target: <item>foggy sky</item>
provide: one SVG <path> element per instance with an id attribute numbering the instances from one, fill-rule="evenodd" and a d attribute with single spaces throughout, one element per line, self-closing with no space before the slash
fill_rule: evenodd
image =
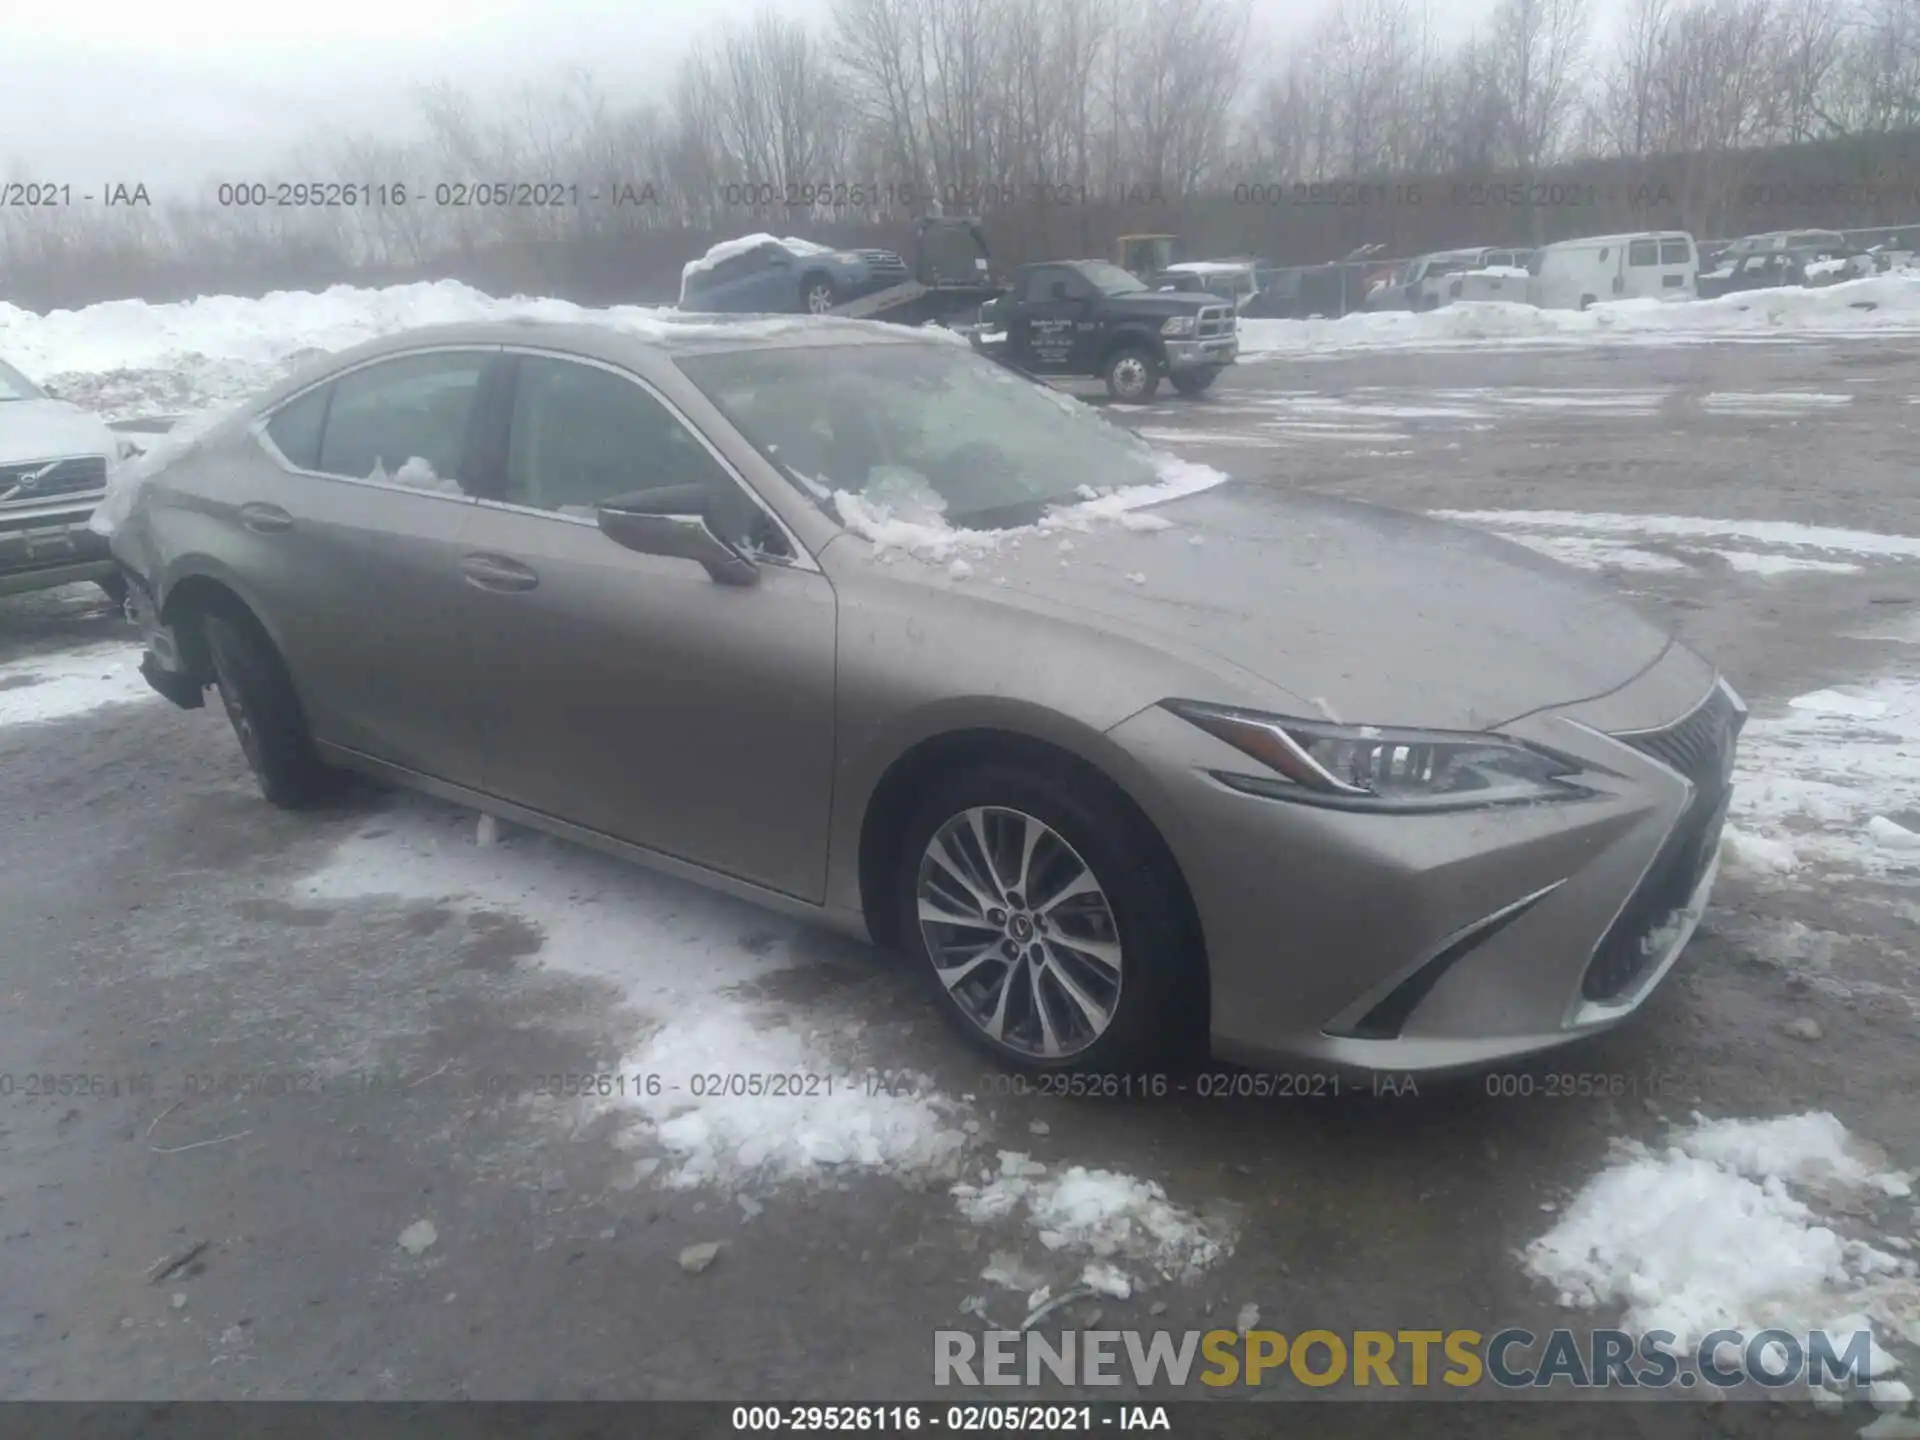
<path id="1" fill-rule="evenodd" d="M 171 199 L 209 199 L 220 180 L 462 179 L 491 177 L 361 177 L 289 175 L 288 151 L 325 130 L 414 132 L 416 91 L 428 83 L 451 82 L 481 99 L 584 69 L 616 103 L 666 96 L 675 65 L 694 43 L 766 6 L 763 0 L 291 0 L 0 0 L 0 177 L 85 186 L 146 183 L 156 205 Z M 1295 0 L 1256 0 L 1256 55 L 1266 54 L 1313 21 L 1320 6 Z M 1437 34 L 1459 34 L 1483 20 L 1494 0 L 1429 0 Z M 823 21 L 832 0 L 775 0 L 772 9 L 811 22 Z"/>

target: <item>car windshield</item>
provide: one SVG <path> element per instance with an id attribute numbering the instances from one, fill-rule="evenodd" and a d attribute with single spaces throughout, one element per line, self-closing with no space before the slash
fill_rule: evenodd
<path id="1" fill-rule="evenodd" d="M 1083 277 L 1108 296 L 1140 292 L 1148 289 L 1138 278 L 1120 267 L 1103 262 L 1087 262 L 1074 267 Z"/>
<path id="2" fill-rule="evenodd" d="M 23 375 L 0 361 L 0 402 L 34 400 L 42 397 L 41 392 Z"/>
<path id="3" fill-rule="evenodd" d="M 787 347 L 682 357 L 677 365 L 743 435 L 807 496 L 837 520 L 833 492 L 847 491 L 904 519 L 939 520 L 961 528 L 992 529 L 1034 523 L 1050 505 L 1077 503 L 1083 486 L 1124 488 L 1158 481 L 1153 451 L 1141 440 L 1049 389 L 955 345 L 885 345 L 834 348 Z"/>

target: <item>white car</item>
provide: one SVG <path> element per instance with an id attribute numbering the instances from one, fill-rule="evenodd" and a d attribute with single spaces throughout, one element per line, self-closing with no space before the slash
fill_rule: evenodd
<path id="1" fill-rule="evenodd" d="M 73 404 L 52 397 L 13 368 L 0 361 L 0 596 L 92 579 L 116 599 L 124 598 L 124 584 L 104 538 L 88 530 L 88 520 L 104 493 L 110 468 L 136 448 L 97 416 Z"/>

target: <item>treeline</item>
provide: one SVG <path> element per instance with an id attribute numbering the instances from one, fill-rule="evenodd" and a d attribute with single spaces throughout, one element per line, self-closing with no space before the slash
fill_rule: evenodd
<path id="1" fill-rule="evenodd" d="M 485 98 L 442 86 L 421 93 L 416 135 L 327 134 L 288 157 L 279 177 L 304 191 L 221 189 L 112 209 L 81 205 L 0 208 L 0 297 L 37 310 L 132 295 L 152 299 L 454 276 L 493 292 L 549 292 L 591 303 L 671 300 L 682 263 L 716 239 L 760 229 L 834 242 L 905 246 L 914 216 L 934 209 L 980 213 L 1002 259 L 1109 253 L 1119 232 L 1183 233 L 1196 253 L 1251 253 L 1308 263 L 1374 243 L 1397 255 L 1464 243 L 1532 243 L 1582 233 L 1669 226 L 1708 236 L 1801 225 L 1842 227 L 1920 221 L 1920 0 L 1635 0 L 1603 45 L 1582 0 L 1503 0 L 1478 33 L 1443 47 L 1405 0 L 1335 4 L 1306 39 L 1275 55 L 1251 46 L 1250 0 L 841 0 L 819 30 L 768 12 L 744 26 L 719 28 L 683 62 L 668 98 L 622 107 L 586 75 Z M 31 167 L 15 161 L 8 178 L 30 183 Z"/>

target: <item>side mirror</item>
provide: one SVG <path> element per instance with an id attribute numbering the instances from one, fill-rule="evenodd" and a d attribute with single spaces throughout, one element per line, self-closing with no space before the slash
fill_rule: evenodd
<path id="1" fill-rule="evenodd" d="M 614 498 L 597 508 L 597 526 L 613 541 L 638 553 L 691 560 L 702 565 L 717 583 L 738 586 L 757 584 L 760 574 L 755 563 L 716 533 L 709 522 L 707 496 L 701 486 L 675 487 Z"/>

